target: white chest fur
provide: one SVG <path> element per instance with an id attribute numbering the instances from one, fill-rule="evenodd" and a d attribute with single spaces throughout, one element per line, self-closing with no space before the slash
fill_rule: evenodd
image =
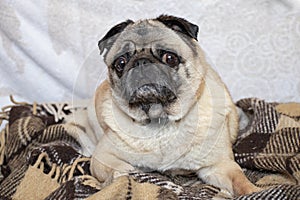
<path id="1" fill-rule="evenodd" d="M 231 148 L 229 131 L 227 125 L 227 115 L 230 111 L 227 104 L 227 94 L 224 95 L 224 88 L 206 80 L 206 88 L 213 85 L 214 89 L 214 93 L 210 93 L 208 88 L 203 91 L 203 97 L 192 107 L 187 116 L 178 122 L 170 121 L 166 123 L 163 121 L 155 125 L 141 125 L 134 122 L 111 101 L 103 101 L 105 109 L 102 115 L 105 124 L 110 124 L 99 143 L 104 144 L 101 148 L 101 150 L 110 152 L 131 165 L 136 166 L 146 167 L 159 170 L 178 169 L 198 170 L 202 167 L 208 166 L 225 157 L 231 156 Z M 102 151 L 98 151 L 100 155 Z"/>

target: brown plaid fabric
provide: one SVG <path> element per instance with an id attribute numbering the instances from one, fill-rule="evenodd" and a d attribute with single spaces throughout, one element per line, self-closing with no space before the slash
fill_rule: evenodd
<path id="1" fill-rule="evenodd" d="M 13 106 L 0 114 L 0 118 L 8 120 L 7 127 L 0 132 L 0 199 L 62 199 L 66 200 L 75 199 L 201 199 L 231 199 L 218 188 L 203 183 L 195 174 L 183 175 L 174 175 L 170 173 L 149 172 L 145 171 L 134 172 L 114 180 L 112 184 L 104 187 L 91 175 L 89 170 L 90 158 L 81 154 L 82 148 L 79 142 L 73 136 L 70 130 L 74 131 L 78 128 L 75 124 L 64 122 L 64 117 L 74 114 L 78 110 L 69 110 L 67 104 L 23 104 Z M 235 159 L 243 168 L 246 175 L 253 183 L 263 188 L 261 192 L 235 198 L 239 199 L 281 199 L 300 200 L 300 104 L 294 103 L 270 103 L 253 98 L 238 100 L 237 105 L 243 112 L 247 123 L 240 132 L 234 147 Z"/>

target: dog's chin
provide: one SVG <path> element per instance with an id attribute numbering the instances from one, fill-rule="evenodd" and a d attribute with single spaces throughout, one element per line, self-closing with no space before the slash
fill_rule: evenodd
<path id="1" fill-rule="evenodd" d="M 177 99 L 177 97 L 173 91 L 167 87 L 157 84 L 145 84 L 133 91 L 128 99 L 128 103 L 132 116 L 134 116 L 134 120 L 143 124 L 152 124 L 159 123 L 163 121 L 167 121 L 170 114 L 170 105 L 174 103 Z"/>
<path id="2" fill-rule="evenodd" d="M 149 104 L 145 104 L 141 105 L 131 109 L 137 114 L 133 116 L 133 120 L 143 125 L 148 125 L 150 124 L 155 125 L 155 124 L 159 125 L 168 121 L 169 115 L 169 114 L 166 107 L 159 103 L 153 103 Z M 146 113 L 145 111 L 146 109 Z"/>
<path id="3" fill-rule="evenodd" d="M 149 107 L 148 114 L 147 114 L 151 120 L 162 118 L 167 118 L 168 115 L 167 114 L 165 110 L 164 109 L 163 105 L 159 104 L 153 104 L 149 105 Z"/>

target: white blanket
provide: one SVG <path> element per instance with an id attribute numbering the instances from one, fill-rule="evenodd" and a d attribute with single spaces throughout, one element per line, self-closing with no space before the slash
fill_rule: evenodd
<path id="1" fill-rule="evenodd" d="M 169 14 L 183 17 L 198 25 L 200 29 L 198 38 L 204 49 L 210 62 L 219 73 L 227 85 L 235 100 L 245 97 L 257 97 L 273 101 L 300 101 L 300 23 L 299 0 L 247 0 L 243 1 L 235 0 L 204 0 L 174 1 L 162 0 L 154 1 L 132 0 L 95 0 L 87 1 L 49 0 L 39 1 L 33 0 L 19 1 L 1 0 L 0 8 L 0 107 L 9 103 L 8 94 L 14 94 L 18 100 L 49 102 L 91 97 L 96 87 L 106 76 L 106 69 L 98 50 L 97 43 L 112 26 L 128 18 L 135 20 L 142 18 L 152 18 L 162 14 Z"/>

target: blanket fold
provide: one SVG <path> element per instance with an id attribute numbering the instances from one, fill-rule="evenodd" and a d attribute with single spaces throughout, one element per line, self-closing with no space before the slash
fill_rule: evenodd
<path id="1" fill-rule="evenodd" d="M 72 105 L 68 103 L 38 104 L 18 103 L 15 105 L 6 107 L 0 115 L 1 120 L 8 120 L 6 126 L 0 133 L 0 199 L 69 199 L 148 199 L 231 199 L 227 194 L 218 188 L 204 183 L 194 174 L 184 175 L 174 175 L 170 173 L 149 172 L 143 171 L 132 172 L 127 176 L 122 176 L 105 187 L 94 178 L 89 171 L 90 157 L 83 153 L 84 149 L 77 136 L 85 132 L 85 127 L 81 124 L 70 122 L 70 116 L 75 115 L 78 109 L 70 109 Z M 236 199 L 287 199 L 296 200 L 300 198 L 300 103 L 270 103 L 254 98 L 240 99 L 236 104 L 243 113 L 243 123 L 236 142 L 233 147 L 235 159 L 251 182 L 262 188 L 261 192 L 235 198 Z M 79 112 L 85 111 L 87 106 L 83 106 Z"/>

